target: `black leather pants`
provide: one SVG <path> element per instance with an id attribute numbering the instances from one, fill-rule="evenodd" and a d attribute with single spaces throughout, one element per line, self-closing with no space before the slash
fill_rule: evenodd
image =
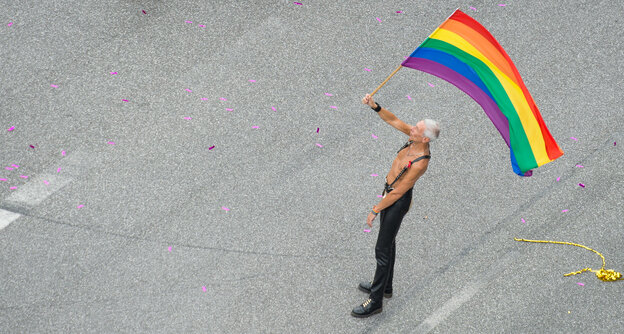
<path id="1" fill-rule="evenodd" d="M 395 238 L 403 218 L 409 210 L 412 198 L 413 188 L 408 191 L 398 200 L 389 207 L 380 212 L 380 228 L 377 241 L 375 248 L 376 262 L 377 262 L 375 274 L 372 284 L 370 298 L 376 301 L 382 300 L 384 291 L 392 289 L 393 270 L 396 251 L 395 246 Z"/>

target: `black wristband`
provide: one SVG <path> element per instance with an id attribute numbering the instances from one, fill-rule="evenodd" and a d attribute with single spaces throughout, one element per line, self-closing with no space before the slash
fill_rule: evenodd
<path id="1" fill-rule="evenodd" d="M 377 103 L 376 102 L 377 106 L 378 107 L 374 108 L 371 107 L 374 111 L 378 113 L 379 112 L 380 112 L 382 107 Z"/>

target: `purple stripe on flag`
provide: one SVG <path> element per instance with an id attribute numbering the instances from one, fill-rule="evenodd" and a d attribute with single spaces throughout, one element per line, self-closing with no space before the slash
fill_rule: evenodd
<path id="1" fill-rule="evenodd" d="M 483 109 L 510 148 L 509 124 L 507 119 L 501 111 L 497 104 L 480 88 L 467 78 L 446 66 L 430 60 L 421 58 L 410 57 L 403 62 L 403 66 L 419 70 L 441 78 L 454 85 L 474 99 Z"/>

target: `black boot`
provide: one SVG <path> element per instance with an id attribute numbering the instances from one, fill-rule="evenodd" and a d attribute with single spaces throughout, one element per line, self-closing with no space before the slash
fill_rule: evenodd
<path id="1" fill-rule="evenodd" d="M 362 282 L 360 283 L 359 284 L 358 289 L 362 291 L 370 294 L 371 292 L 372 282 Z M 393 297 L 392 296 L 392 288 L 387 288 L 386 286 L 386 289 L 384 291 L 384 297 L 389 298 Z"/>
<path id="2" fill-rule="evenodd" d="M 363 304 L 358 306 L 353 309 L 351 315 L 355 317 L 363 318 L 368 317 L 374 314 L 382 312 L 382 301 L 375 301 L 369 298 Z"/>

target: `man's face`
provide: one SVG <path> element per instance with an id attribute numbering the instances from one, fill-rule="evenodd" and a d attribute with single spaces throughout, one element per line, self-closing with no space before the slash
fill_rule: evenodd
<path id="1" fill-rule="evenodd" d="M 410 140 L 412 140 L 416 142 L 424 142 L 428 141 L 423 136 L 425 128 L 425 126 L 424 121 L 420 120 L 422 121 L 417 122 L 415 126 L 412 126 L 411 130 L 410 131 Z"/>

